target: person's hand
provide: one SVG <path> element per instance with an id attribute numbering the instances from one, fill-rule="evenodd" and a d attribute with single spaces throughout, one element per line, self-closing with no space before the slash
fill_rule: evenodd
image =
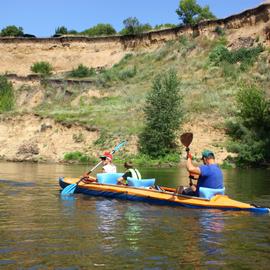
<path id="1" fill-rule="evenodd" d="M 83 175 L 83 178 L 88 178 L 89 176 L 87 172 L 86 171 Z"/>
<path id="2" fill-rule="evenodd" d="M 187 159 L 191 159 L 192 161 L 192 155 L 189 151 L 187 154 Z"/>

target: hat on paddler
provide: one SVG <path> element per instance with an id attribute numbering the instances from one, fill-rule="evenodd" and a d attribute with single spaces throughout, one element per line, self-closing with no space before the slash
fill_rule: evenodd
<path id="1" fill-rule="evenodd" d="M 209 158 L 210 157 L 215 158 L 214 153 L 212 151 L 208 150 L 204 150 L 202 153 L 202 159 L 205 158 Z"/>
<path id="2" fill-rule="evenodd" d="M 103 154 L 103 155 L 100 156 L 100 158 L 105 159 L 112 160 L 113 157 L 111 153 L 107 151 L 106 150 Z"/>

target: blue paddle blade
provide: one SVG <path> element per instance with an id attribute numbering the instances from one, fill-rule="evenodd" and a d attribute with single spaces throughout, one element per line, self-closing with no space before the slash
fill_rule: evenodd
<path id="1" fill-rule="evenodd" d="M 72 194 L 74 193 L 77 186 L 76 182 L 75 184 L 71 184 L 66 187 L 62 190 L 61 195 L 67 195 Z"/>
<path id="2" fill-rule="evenodd" d="M 126 144 L 126 141 L 124 141 L 122 142 L 113 149 L 114 152 L 118 151 L 120 148 Z"/>

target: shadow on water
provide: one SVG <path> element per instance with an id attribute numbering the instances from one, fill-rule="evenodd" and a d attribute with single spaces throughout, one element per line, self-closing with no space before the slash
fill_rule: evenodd
<path id="1" fill-rule="evenodd" d="M 21 182 L 10 180 L 0 179 L 0 185 L 2 185 L 14 187 L 32 187 L 36 185 L 34 182 Z"/>

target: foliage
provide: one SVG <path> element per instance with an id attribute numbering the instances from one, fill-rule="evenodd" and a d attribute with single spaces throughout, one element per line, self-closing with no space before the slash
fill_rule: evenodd
<path id="1" fill-rule="evenodd" d="M 265 92 L 254 87 L 244 87 L 238 92 L 237 99 L 237 105 L 238 111 L 236 114 L 236 120 L 227 124 L 228 133 L 231 137 L 233 141 L 229 143 L 228 150 L 238 153 L 236 160 L 239 165 L 259 166 L 270 162 L 270 151 L 269 153 L 270 145 L 270 100 L 266 98 Z"/>
<path id="2" fill-rule="evenodd" d="M 154 29 L 156 30 L 169 28 L 173 28 L 177 27 L 177 25 L 169 23 L 164 23 L 166 24 L 160 24 L 155 26 Z"/>
<path id="3" fill-rule="evenodd" d="M 83 34 L 91 36 L 112 35 L 116 34 L 116 30 L 114 29 L 112 25 L 108 24 L 103 24 L 101 23 L 94 26 L 91 28 L 85 30 L 81 33 Z"/>
<path id="4" fill-rule="evenodd" d="M 125 69 L 120 72 L 119 72 L 118 76 L 120 80 L 124 81 L 135 76 L 137 74 L 137 70 L 136 66 L 133 66 L 133 67 Z"/>
<path id="5" fill-rule="evenodd" d="M 216 26 L 215 31 L 219 36 L 224 36 L 225 35 L 225 31 L 224 28 L 220 27 L 221 26 Z"/>
<path id="6" fill-rule="evenodd" d="M 124 27 L 120 32 L 120 34 L 125 35 L 134 35 L 142 33 L 148 31 L 152 30 L 152 28 L 150 24 L 141 24 L 137 18 L 135 17 L 129 17 L 123 21 Z"/>
<path id="7" fill-rule="evenodd" d="M 149 156 L 149 155 L 139 153 L 138 155 L 132 156 L 128 156 L 128 159 L 132 160 L 134 164 L 141 167 L 146 166 L 164 166 L 168 165 L 170 166 L 178 164 L 180 160 L 180 156 L 178 152 L 174 152 L 161 157 L 154 158 L 153 156 Z"/>
<path id="8" fill-rule="evenodd" d="M 72 162 L 76 161 L 82 163 L 92 163 L 96 162 L 96 159 L 94 158 L 89 157 L 88 155 L 82 154 L 82 153 L 78 151 L 73 151 L 75 152 L 69 152 L 64 154 L 64 160 L 69 161 L 74 161 Z"/>
<path id="9" fill-rule="evenodd" d="M 68 30 L 65 26 L 61 26 L 57 28 L 56 27 L 55 34 L 56 35 L 63 35 L 68 34 Z"/>
<path id="10" fill-rule="evenodd" d="M 17 27 L 14 25 L 10 25 L 12 26 L 8 26 L 2 29 L 1 34 L 1 36 L 21 36 L 25 33 L 23 33 L 23 28 L 21 27 Z"/>
<path id="11" fill-rule="evenodd" d="M 145 127 L 143 131 L 140 135 L 140 149 L 142 153 L 154 157 L 161 157 L 176 151 L 177 146 L 176 143 L 176 135 L 183 117 L 182 105 L 183 101 L 183 97 L 179 90 L 180 83 L 174 70 L 170 70 L 170 71 L 155 78 L 153 82 L 152 89 L 146 99 L 145 109 L 144 109 L 146 121 L 145 122 Z"/>
<path id="12" fill-rule="evenodd" d="M 7 78 L 4 76 L 0 76 L 0 112 L 9 111 L 13 109 L 15 101 L 14 92 L 13 88 L 12 83 L 8 82 Z"/>
<path id="13" fill-rule="evenodd" d="M 87 77 L 91 76 L 95 74 L 95 70 L 93 68 L 89 68 L 85 66 L 82 64 L 80 64 L 77 68 L 72 70 L 69 74 L 69 76 L 73 77 L 84 78 L 82 77 Z"/>
<path id="14" fill-rule="evenodd" d="M 211 11 L 210 12 L 209 6 L 202 7 L 198 4 L 196 0 L 180 0 L 179 4 L 179 8 L 175 11 L 184 25 L 194 25 L 198 23 L 203 20 L 211 19 L 215 19 L 216 18 Z"/>
<path id="15" fill-rule="evenodd" d="M 51 64 L 45 61 L 42 61 L 34 63 L 31 67 L 31 71 L 35 73 L 37 73 L 41 75 L 48 76 L 46 75 L 51 75 L 53 68 Z"/>
<path id="16" fill-rule="evenodd" d="M 225 61 L 225 63 L 233 64 L 240 63 L 240 68 L 241 70 L 245 70 L 255 62 L 259 55 L 264 49 L 261 45 L 251 48 L 241 48 L 237 50 L 234 50 L 230 51 L 223 45 L 218 45 L 210 52 L 209 56 L 209 60 L 215 65 L 223 65 Z"/>

